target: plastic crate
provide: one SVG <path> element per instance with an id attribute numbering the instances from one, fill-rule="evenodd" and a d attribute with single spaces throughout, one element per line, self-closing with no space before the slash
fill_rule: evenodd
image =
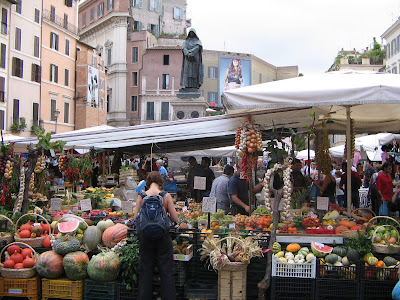
<path id="1" fill-rule="evenodd" d="M 320 300 L 349 299 L 353 300 L 354 299 L 359 299 L 359 280 L 333 279 L 316 279 L 316 299 Z"/>
<path id="2" fill-rule="evenodd" d="M 393 281 L 379 280 L 361 280 L 360 285 L 360 299 L 367 300 L 387 300 L 392 299 L 392 291 L 397 282 Z"/>
<path id="3" fill-rule="evenodd" d="M 182 261 L 175 261 L 175 283 L 176 287 L 183 287 L 186 281 L 186 262 Z"/>
<path id="4" fill-rule="evenodd" d="M 213 284 L 196 282 L 191 280 L 186 283 L 184 287 L 184 296 L 185 298 L 194 299 L 217 299 L 218 295 L 217 286 L 217 281 Z"/>
<path id="5" fill-rule="evenodd" d="M 334 279 L 359 280 L 360 278 L 360 262 L 353 266 L 335 266 L 331 265 L 321 264 L 319 260 L 317 262 L 317 278 L 328 279 Z"/>
<path id="6" fill-rule="evenodd" d="M 305 278 L 276 277 L 272 277 L 271 294 L 271 299 L 278 299 L 280 300 L 285 299 L 289 300 L 290 299 L 314 299 L 315 285 L 315 279 Z"/>
<path id="7" fill-rule="evenodd" d="M 12 279 L 0 277 L 0 297 L 10 296 L 15 297 L 25 297 L 31 300 L 36 300 L 40 299 L 41 292 L 41 288 L 40 281 L 39 277 L 35 277 L 27 279 Z"/>
<path id="8" fill-rule="evenodd" d="M 133 290 L 126 290 L 125 286 L 123 284 L 119 283 L 117 285 L 117 299 L 122 300 L 136 300 L 137 298 L 138 293 L 138 289 L 136 288 L 131 289 Z"/>
<path id="9" fill-rule="evenodd" d="M 42 278 L 42 300 L 46 300 L 49 298 L 72 299 L 73 300 L 81 300 L 83 295 L 83 280 L 72 281 L 66 278 L 58 279 L 50 279 Z"/>
<path id="10" fill-rule="evenodd" d="M 309 278 L 316 278 L 316 260 L 314 257 L 310 262 L 304 263 L 297 263 L 291 264 L 287 263 L 279 262 L 273 254 L 272 259 L 272 277 L 286 277 Z"/>
<path id="11" fill-rule="evenodd" d="M 369 280 L 386 281 L 390 281 L 397 282 L 399 279 L 397 273 L 398 270 L 396 266 L 396 268 L 380 268 L 372 266 L 367 266 L 364 264 L 360 269 L 360 278 L 362 279 Z"/>
<path id="12" fill-rule="evenodd" d="M 84 295 L 83 299 L 86 300 L 116 300 L 117 298 L 117 282 L 113 281 L 114 282 L 102 282 L 96 281 L 89 279 L 85 279 L 84 282 Z"/>

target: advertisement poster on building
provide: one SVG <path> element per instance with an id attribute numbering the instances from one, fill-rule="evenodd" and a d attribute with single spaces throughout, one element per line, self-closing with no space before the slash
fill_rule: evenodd
<path id="1" fill-rule="evenodd" d="M 218 102 L 219 106 L 221 105 L 220 101 L 223 90 L 224 91 L 238 88 L 251 85 L 251 62 L 250 60 L 234 57 L 220 57 L 219 62 L 219 71 L 220 69 L 219 78 L 219 93 Z"/>
<path id="2" fill-rule="evenodd" d="M 88 85 L 87 92 L 87 103 L 91 105 L 90 106 L 94 107 L 98 107 L 99 103 L 99 71 L 98 69 L 91 66 L 88 66 L 88 82 L 87 87 Z"/>

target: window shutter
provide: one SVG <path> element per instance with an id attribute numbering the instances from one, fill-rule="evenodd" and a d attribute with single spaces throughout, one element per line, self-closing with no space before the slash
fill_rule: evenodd
<path id="1" fill-rule="evenodd" d="M 58 50 L 59 38 L 57 34 L 55 36 L 55 50 L 59 51 Z"/>
<path id="2" fill-rule="evenodd" d="M 19 68 L 20 71 L 19 74 L 20 79 L 21 78 L 23 78 L 23 60 L 19 59 L 20 70 Z"/>
<path id="3" fill-rule="evenodd" d="M 0 129 L 2 130 L 6 129 L 4 127 L 4 118 L 5 112 L 2 110 L 0 110 Z"/>
<path id="4" fill-rule="evenodd" d="M 35 79 L 36 69 L 35 71 L 36 67 L 35 69 L 35 64 L 32 64 L 31 67 L 31 81 L 36 81 Z"/>
<path id="5" fill-rule="evenodd" d="M 54 79 L 55 77 L 55 82 L 58 83 L 58 66 L 55 66 L 55 72 Z"/>
<path id="6" fill-rule="evenodd" d="M 142 8 L 143 8 L 143 0 L 136 0 L 139 2 L 139 6 L 137 7 Z"/>
<path id="7" fill-rule="evenodd" d="M 180 10 L 180 19 L 182 19 L 183 21 L 184 17 L 184 10 L 182 7 Z"/>
<path id="8" fill-rule="evenodd" d="M 0 66 L 1 68 L 5 68 L 6 66 L 6 46 L 5 44 L 1 44 L 1 57 Z"/>
<path id="9" fill-rule="evenodd" d="M 41 66 L 38 65 L 37 67 L 38 73 L 37 77 L 38 75 L 38 82 L 41 82 Z"/>
<path id="10" fill-rule="evenodd" d="M 160 12 L 160 0 L 156 0 L 155 8 L 156 12 Z"/>

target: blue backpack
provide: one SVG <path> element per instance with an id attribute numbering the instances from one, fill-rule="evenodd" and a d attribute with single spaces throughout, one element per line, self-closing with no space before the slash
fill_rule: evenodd
<path id="1" fill-rule="evenodd" d="M 140 195 L 143 199 L 140 211 L 135 221 L 136 228 L 136 232 L 146 238 L 151 239 L 158 239 L 162 237 L 169 229 L 173 225 L 166 213 L 164 206 L 163 198 L 167 192 L 162 192 L 157 195 L 148 196 L 143 192 L 141 192 Z"/>

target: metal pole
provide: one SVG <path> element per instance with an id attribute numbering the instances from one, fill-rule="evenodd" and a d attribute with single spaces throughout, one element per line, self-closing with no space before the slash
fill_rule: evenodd
<path id="1" fill-rule="evenodd" d="M 350 110 L 350 106 L 346 106 L 347 123 L 346 128 L 346 148 L 347 170 L 346 169 L 347 180 L 346 188 L 347 194 L 347 207 L 348 215 L 350 218 L 351 214 L 351 203 L 352 205 L 351 198 L 351 170 L 352 166 L 351 159 L 352 148 L 351 135 L 351 131 Z"/>

